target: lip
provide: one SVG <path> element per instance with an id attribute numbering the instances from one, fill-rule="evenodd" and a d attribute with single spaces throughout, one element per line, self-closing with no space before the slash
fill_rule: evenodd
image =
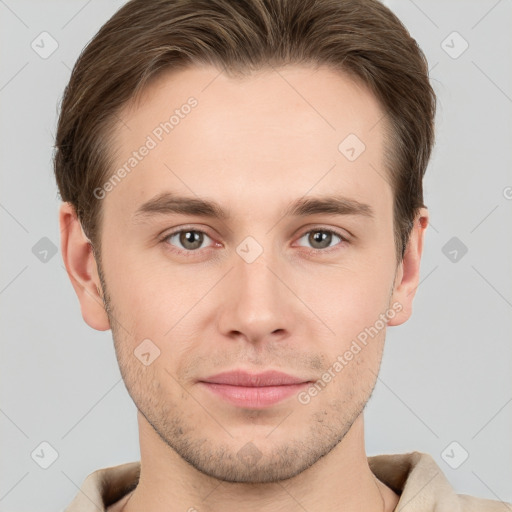
<path id="1" fill-rule="evenodd" d="M 256 409 L 261 409 L 275 404 L 295 394 L 308 385 L 311 381 L 272 370 L 256 374 L 241 370 L 225 372 L 200 380 L 199 383 L 213 394 L 222 398 L 235 406 Z"/>
<path id="2" fill-rule="evenodd" d="M 298 384 L 303 383 L 308 381 L 302 378 L 292 376 L 285 373 L 273 370 L 269 370 L 261 373 L 252 373 L 239 369 L 234 371 L 224 372 L 200 380 L 204 382 L 230 385 L 234 386 L 255 387 L 276 386 Z"/>

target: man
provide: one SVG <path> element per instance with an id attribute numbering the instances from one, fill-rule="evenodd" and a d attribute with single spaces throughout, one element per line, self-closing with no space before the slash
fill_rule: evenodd
<path id="1" fill-rule="evenodd" d="M 365 455 L 363 412 L 377 381 L 387 327 L 403 324 L 411 316 L 428 218 L 421 187 L 434 139 L 435 97 L 428 80 L 426 58 L 398 19 L 376 0 L 154 0 L 131 0 L 104 25 L 79 58 L 65 92 L 56 141 L 55 170 L 61 198 L 62 255 L 86 322 L 97 331 L 111 329 L 124 383 L 138 410 L 141 461 L 95 471 L 88 477 L 67 511 L 289 511 L 302 510 L 385 511 L 504 510 L 505 503 L 456 494 L 431 456 L 419 452 L 369 457 Z"/>

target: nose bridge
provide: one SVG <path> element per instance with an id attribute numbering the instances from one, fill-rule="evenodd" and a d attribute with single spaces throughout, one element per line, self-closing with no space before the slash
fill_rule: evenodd
<path id="1" fill-rule="evenodd" d="M 279 289 L 280 284 L 274 273 L 269 270 L 278 266 L 276 255 L 272 255 L 272 251 L 267 247 L 254 261 L 245 260 L 242 256 L 236 264 L 235 275 L 238 282 L 238 286 L 239 300 L 242 307 L 248 307 L 248 314 L 252 308 L 256 308 L 261 315 L 266 311 L 271 311 L 277 302 L 281 292 Z"/>
<path id="2" fill-rule="evenodd" d="M 243 261 L 237 262 L 235 273 L 240 289 L 240 299 L 249 299 L 253 304 L 261 303 L 265 305 L 279 294 L 278 287 L 278 281 L 275 274 L 269 270 L 276 267 L 275 258 L 269 257 L 267 253 L 259 256 L 258 259 L 250 263 Z"/>
<path id="3" fill-rule="evenodd" d="M 252 341 L 256 341 L 278 330 L 288 330 L 290 326 L 286 324 L 289 317 L 288 302 L 285 296 L 286 290 L 275 273 L 279 274 L 279 254 L 267 247 L 257 246 L 255 240 L 247 239 L 237 246 L 237 251 L 233 258 L 234 265 L 224 299 L 224 307 L 222 315 L 221 327 L 225 335 L 236 331 Z"/>

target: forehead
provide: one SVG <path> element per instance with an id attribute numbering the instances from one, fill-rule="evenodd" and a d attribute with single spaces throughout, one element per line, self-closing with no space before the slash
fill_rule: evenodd
<path id="1" fill-rule="evenodd" d="M 267 69 L 242 77 L 230 77 L 216 68 L 204 66 L 163 73 L 147 87 L 137 103 L 127 105 L 120 113 L 116 136 L 116 166 L 112 174 L 122 167 L 126 170 L 108 195 L 104 206 L 129 218 L 143 202 L 165 191 L 199 197 L 211 197 L 220 194 L 233 211 L 239 207 L 256 214 L 264 201 L 267 211 L 274 205 L 281 212 L 285 203 L 309 193 L 316 195 L 335 192 L 373 205 L 376 211 L 388 209 L 392 198 L 384 166 L 384 121 L 382 108 L 371 92 L 345 75 L 325 67 L 288 66 L 280 69 Z"/>

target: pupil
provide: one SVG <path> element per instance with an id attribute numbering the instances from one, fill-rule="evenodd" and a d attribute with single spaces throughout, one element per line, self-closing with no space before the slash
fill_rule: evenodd
<path id="1" fill-rule="evenodd" d="M 195 249 L 201 246 L 202 242 L 202 234 L 194 231 L 182 232 L 180 241 L 184 247 L 188 247 L 190 249 Z"/>
<path id="2" fill-rule="evenodd" d="M 326 241 L 327 239 L 327 247 L 328 245 L 329 247 L 331 234 L 323 231 L 317 231 L 312 234 L 312 238 L 313 242 L 312 245 L 319 243 L 320 243 L 321 247 L 326 247 L 325 244 L 321 244 L 322 241 Z"/>

